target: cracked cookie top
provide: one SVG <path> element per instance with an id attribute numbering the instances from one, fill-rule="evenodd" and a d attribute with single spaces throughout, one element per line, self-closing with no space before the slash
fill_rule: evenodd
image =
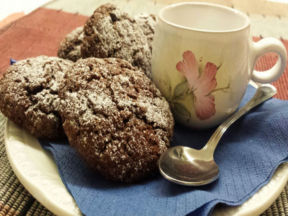
<path id="1" fill-rule="evenodd" d="M 161 95 L 159 91 L 146 75 L 132 66 L 127 61 L 114 58 L 106 58 L 102 59 L 92 58 L 78 60 L 71 69 L 65 76 L 65 80 L 60 91 L 60 96 L 63 100 L 63 109 L 61 109 L 61 116 L 63 120 L 63 127 L 71 145 L 75 147 L 82 157 L 93 168 L 101 173 L 107 178 L 115 181 L 130 182 L 137 181 L 154 173 L 157 172 L 157 161 L 160 156 L 168 147 L 172 133 L 174 122 L 168 103 Z"/>
<path id="2" fill-rule="evenodd" d="M 64 136 L 63 130 L 61 124 L 61 120 L 58 114 L 60 102 L 58 95 L 59 86 L 64 76 L 64 74 L 67 68 L 72 65 L 73 62 L 55 57 L 40 56 L 35 58 L 30 58 L 16 62 L 15 64 L 9 67 L 0 82 L 0 110 L 11 120 L 20 126 L 23 127 L 36 137 L 55 138 Z"/>
<path id="3" fill-rule="evenodd" d="M 156 18 L 155 15 L 151 14 L 147 15 L 148 14 L 140 14 L 135 17 L 135 19 L 136 21 L 141 28 L 143 32 L 147 39 L 149 46 L 151 54 L 152 52 L 152 44 L 155 31 L 156 22 Z"/>
<path id="4" fill-rule="evenodd" d="M 138 24 L 135 19 L 111 4 L 104 4 L 95 10 L 92 16 L 86 21 L 84 28 L 84 34 L 83 43 L 81 47 L 81 53 L 83 58 L 92 57 L 103 58 L 107 58 L 109 57 L 125 59 L 133 65 L 145 72 L 149 77 L 151 73 L 151 52 L 148 39 L 142 29 L 142 27 L 146 21 L 142 17 L 140 20 L 141 25 Z"/>
<path id="5" fill-rule="evenodd" d="M 82 57 L 81 52 L 81 46 L 83 42 L 84 33 L 83 32 L 83 26 L 79 26 L 81 27 L 78 27 L 68 34 L 66 36 L 61 42 L 58 51 L 58 55 L 61 59 L 62 58 L 68 59 L 72 61 L 76 61 Z"/>

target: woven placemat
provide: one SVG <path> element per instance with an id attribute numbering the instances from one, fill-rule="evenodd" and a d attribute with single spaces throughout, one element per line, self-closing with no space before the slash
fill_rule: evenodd
<path id="1" fill-rule="evenodd" d="M 61 11 L 50 10 L 41 8 L 15 22 L 3 29 L 0 29 L 0 78 L 9 64 L 9 58 L 21 59 L 33 56 L 44 54 L 52 56 L 56 55 L 59 42 L 64 36 L 74 28 L 84 23 L 87 17 L 75 14 L 66 13 Z M 6 154 L 4 144 L 4 131 L 6 120 L 0 112 L 0 216 L 9 215 L 36 215 L 44 216 L 53 214 L 46 209 L 29 194 L 15 176 L 9 164 Z M 273 204 L 262 216 L 283 216 L 288 215 L 288 184 L 279 197 Z M 278 98 L 288 99 L 288 71 L 286 67 L 286 72 L 277 82 L 273 83 L 279 90 Z M 261 59 L 257 65 L 257 69 L 268 69 L 276 60 L 275 56 Z M 288 48 L 288 40 L 283 40 L 284 45 Z M 253 38 L 257 40 L 260 38 Z"/>
<path id="2" fill-rule="evenodd" d="M 6 216 L 27 215 L 52 216 L 53 214 L 44 207 L 36 200 L 32 196 L 23 186 L 19 181 L 13 172 L 8 160 L 5 149 L 4 140 L 4 134 L 6 119 L 0 112 L 0 216 Z"/>

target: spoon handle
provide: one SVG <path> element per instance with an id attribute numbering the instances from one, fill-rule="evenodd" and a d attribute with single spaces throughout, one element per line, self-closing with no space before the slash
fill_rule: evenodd
<path id="1" fill-rule="evenodd" d="M 227 119 L 220 125 L 218 127 L 211 137 L 207 143 L 204 148 L 208 151 L 210 152 L 212 157 L 217 145 L 219 142 L 222 136 L 225 132 L 232 124 L 246 113 L 250 111 L 253 108 L 257 106 L 266 100 L 270 98 L 276 94 L 277 92 L 276 88 L 272 85 L 268 84 L 265 84 L 259 87 L 258 87 L 256 92 L 254 96 L 240 109 L 235 113 L 232 115 Z"/>

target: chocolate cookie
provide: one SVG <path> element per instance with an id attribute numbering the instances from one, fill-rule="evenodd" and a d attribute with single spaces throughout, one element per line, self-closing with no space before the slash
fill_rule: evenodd
<path id="1" fill-rule="evenodd" d="M 65 105 L 61 112 L 61 116 L 63 120 L 63 127 L 71 145 L 76 148 L 82 157 L 87 162 L 89 166 L 98 171 L 107 178 L 115 181 L 128 182 L 134 182 L 153 174 L 157 172 L 157 161 L 160 156 L 168 147 L 172 134 L 174 122 L 168 103 L 161 95 L 159 91 L 145 74 L 130 65 L 127 61 L 114 58 L 99 59 L 95 58 L 80 59 L 75 63 L 71 71 L 65 75 L 65 80 L 59 94 Z"/>
<path id="2" fill-rule="evenodd" d="M 142 70 L 150 77 L 151 71 L 151 51 L 149 47 L 149 43 L 140 25 L 136 22 L 134 18 L 130 17 L 127 13 L 123 12 L 111 4 L 105 4 L 96 9 L 91 17 L 87 21 L 84 27 L 84 33 L 83 44 L 81 47 L 81 53 L 83 58 L 92 57 L 104 58 L 111 57 L 125 59 L 133 65 Z"/>
<path id="3" fill-rule="evenodd" d="M 32 134 L 37 137 L 56 138 L 64 135 L 61 124 L 61 120 L 58 113 L 59 110 L 60 100 L 58 96 L 58 91 L 59 85 L 63 78 L 66 69 L 73 64 L 72 62 L 55 57 L 39 56 L 39 57 L 22 60 L 9 67 L 0 82 L 0 110 L 11 120 L 20 126 L 28 130 Z"/>
<path id="4" fill-rule="evenodd" d="M 143 32 L 147 39 L 151 53 L 152 53 L 152 44 L 155 31 L 156 19 L 156 17 L 152 14 L 149 15 L 145 14 L 140 14 L 135 17 L 135 19 L 136 21 L 141 28 Z"/>
<path id="5" fill-rule="evenodd" d="M 61 41 L 58 51 L 58 56 L 61 58 L 68 59 L 74 61 L 75 61 L 82 57 L 81 52 L 81 46 L 83 42 L 83 37 L 84 35 L 83 30 L 83 26 L 82 26 L 73 30 L 71 33 L 67 34 L 65 38 Z"/>

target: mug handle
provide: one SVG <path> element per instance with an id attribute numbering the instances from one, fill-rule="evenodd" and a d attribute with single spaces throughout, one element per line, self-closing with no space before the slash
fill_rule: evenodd
<path id="1" fill-rule="evenodd" d="M 287 56 L 286 48 L 285 47 L 282 42 L 275 38 L 269 37 L 270 38 L 265 38 L 257 42 L 253 42 L 251 51 L 252 57 L 252 70 L 251 79 L 256 82 L 263 83 L 269 83 L 274 81 L 278 79 L 284 71 L 286 66 Z M 268 52 L 274 52 L 278 54 L 278 59 L 275 65 L 271 68 L 265 71 L 260 71 L 254 70 L 254 68 L 257 58 L 263 55 Z"/>

